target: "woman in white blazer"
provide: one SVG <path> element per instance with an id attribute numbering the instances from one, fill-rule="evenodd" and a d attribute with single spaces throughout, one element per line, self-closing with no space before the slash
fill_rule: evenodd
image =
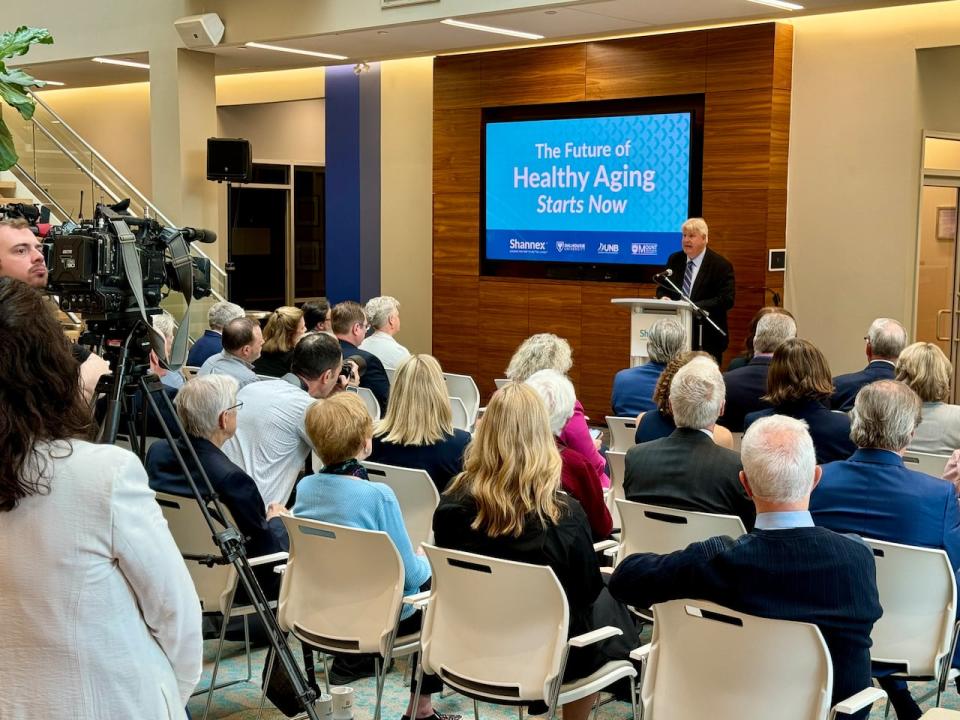
<path id="1" fill-rule="evenodd" d="M 201 609 L 193 585 L 137 458 L 124 449 L 88 443 L 90 412 L 79 394 L 79 368 L 56 321 L 36 290 L 17 280 L 3 277 L 0 281 L 0 635 L 0 718 L 7 720 L 68 717 L 78 720 L 179 720 L 202 669 Z"/>

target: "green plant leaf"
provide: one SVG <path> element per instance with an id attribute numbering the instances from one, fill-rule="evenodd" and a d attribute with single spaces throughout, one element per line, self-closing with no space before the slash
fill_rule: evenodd
<path id="1" fill-rule="evenodd" d="M 33 43 L 52 44 L 54 40 L 46 28 L 33 28 L 25 26 L 20 26 L 14 31 L 0 34 L 0 58 L 6 58 L 24 55 Z"/>
<path id="2" fill-rule="evenodd" d="M 14 146 L 14 141 L 5 123 L 0 120 L 0 171 L 7 170 L 14 166 L 17 162 L 18 158 Z"/>
<path id="3" fill-rule="evenodd" d="M 19 85 L 16 85 L 0 80 L 0 95 L 6 103 L 16 109 L 25 120 L 30 120 L 33 115 L 35 107 L 34 101 L 25 93 Z"/>

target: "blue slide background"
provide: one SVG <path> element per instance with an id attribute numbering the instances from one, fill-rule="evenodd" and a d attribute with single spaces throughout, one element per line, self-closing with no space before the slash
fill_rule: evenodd
<path id="1" fill-rule="evenodd" d="M 487 259 L 632 264 L 665 264 L 668 255 L 680 248 L 680 226 L 688 216 L 691 115 L 685 112 L 660 114 L 487 123 L 486 130 L 486 255 Z M 551 172 L 552 167 L 564 172 L 569 165 L 570 170 L 590 173 L 586 187 L 514 187 L 515 171 L 535 173 Z M 641 187 L 624 187 L 615 192 L 605 184 L 593 185 L 599 165 L 604 165 L 608 173 L 623 170 L 655 170 L 655 189 L 648 192 Z M 611 146 L 611 157 L 582 158 L 568 157 L 564 149 L 566 143 Z M 582 212 L 538 213 L 539 199 L 545 196 L 555 200 L 572 199 L 582 201 Z M 627 202 L 623 212 L 590 212 L 590 197 Z M 562 148 L 558 158 L 537 158 L 537 143 Z M 629 155 L 616 156 L 616 147 L 630 141 Z M 510 240 L 540 244 L 511 249 Z"/>

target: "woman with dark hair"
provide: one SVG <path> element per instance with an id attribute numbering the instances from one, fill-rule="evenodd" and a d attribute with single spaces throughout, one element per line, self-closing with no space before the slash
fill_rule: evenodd
<path id="1" fill-rule="evenodd" d="M 747 364 L 754 355 L 754 340 L 758 323 L 762 317 L 768 314 L 775 313 L 783 314 L 795 319 L 789 311 L 780 307 L 770 306 L 766 306 L 759 309 L 752 318 L 749 325 L 748 333 L 745 339 L 745 349 L 741 354 L 733 358 L 730 362 L 727 369 L 728 372 L 743 366 Z"/>
<path id="2" fill-rule="evenodd" d="M 850 420 L 845 413 L 829 410 L 829 404 L 833 391 L 832 377 L 825 355 L 814 345 L 805 339 L 791 338 L 780 344 L 773 354 L 767 378 L 767 395 L 763 398 L 773 407 L 747 414 L 745 418 L 745 429 L 758 419 L 776 414 L 789 416 L 806 422 L 813 442 L 818 464 L 847 459 L 856 451 L 857 447 L 850 439 Z"/>
<path id="3" fill-rule="evenodd" d="M 0 278 L 0 556 L 0 624 L 4 629 L 0 663 L 0 715 L 14 717 L 70 717 L 82 720 L 121 718 L 168 720 L 184 718 L 184 707 L 200 675 L 202 660 L 201 607 L 189 575 L 137 458 L 121 448 L 87 442 L 91 429 L 90 409 L 81 398 L 79 367 L 58 324 L 37 291 L 14 279 Z"/>

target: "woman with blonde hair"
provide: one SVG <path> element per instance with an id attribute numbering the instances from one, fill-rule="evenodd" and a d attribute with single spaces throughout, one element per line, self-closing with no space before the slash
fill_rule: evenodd
<path id="1" fill-rule="evenodd" d="M 948 403 L 953 369 L 951 362 L 937 345 L 927 342 L 917 342 L 906 347 L 901 353 L 896 365 L 896 380 L 903 382 L 916 392 L 922 402 L 922 422 L 916 427 L 913 439 L 909 447 L 911 451 L 935 454 L 949 454 L 960 447 L 960 406 Z"/>
<path id="2" fill-rule="evenodd" d="M 391 388 L 390 401 L 386 414 L 375 430 L 370 460 L 377 462 L 409 468 L 426 470 L 441 494 L 452 478 L 462 471 L 464 451 L 470 441 L 470 433 L 453 427 L 450 402 L 440 363 L 429 354 L 418 354 L 407 359 L 397 368 Z"/>
<path id="3" fill-rule="evenodd" d="M 281 306 L 271 313 L 263 330 L 263 344 L 260 357 L 254 361 L 254 369 L 258 375 L 281 377 L 289 372 L 294 347 L 306 331 L 303 311 L 297 307 Z"/>
<path id="4" fill-rule="evenodd" d="M 624 635 L 595 645 L 571 650 L 564 677 L 567 681 L 587 676 L 612 659 L 624 659 L 639 640 L 628 613 L 607 591 L 593 548 L 590 525 L 582 507 L 576 500 L 560 491 L 562 460 L 552 433 L 546 408 L 535 390 L 522 383 L 511 383 L 494 394 L 465 456 L 463 473 L 457 476 L 442 497 L 433 520 L 435 540 L 439 546 L 521 562 L 552 567 L 568 599 L 570 614 L 568 631 L 572 636 L 609 624 L 622 628 Z M 564 720 L 585 720 L 596 696 L 592 695 L 563 706 Z"/>
<path id="5" fill-rule="evenodd" d="M 572 366 L 572 352 L 568 342 L 552 333 L 538 333 L 526 339 L 515 352 L 505 373 L 509 379 L 521 383 L 540 370 L 552 369 L 566 376 Z M 582 454 L 594 468 L 604 488 L 610 487 L 610 480 L 606 472 L 606 460 L 600 451 L 601 443 L 599 437 L 595 439 L 591 436 L 582 404 L 577 400 L 574 405 L 574 412 L 558 436 L 559 440 L 566 446 Z"/>

